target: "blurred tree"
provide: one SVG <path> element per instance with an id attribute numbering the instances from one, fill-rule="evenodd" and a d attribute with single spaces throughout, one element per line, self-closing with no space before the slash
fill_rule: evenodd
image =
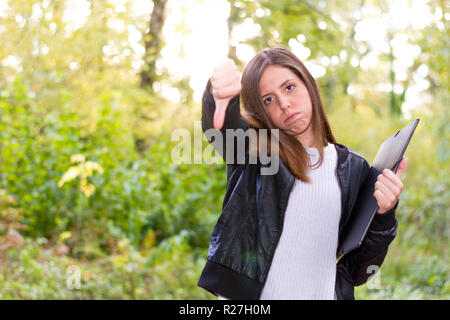
<path id="1" fill-rule="evenodd" d="M 164 45 L 162 38 L 162 33 L 166 12 L 166 8 L 167 0 L 153 0 L 153 8 L 148 29 L 145 35 L 144 35 L 145 51 L 143 59 L 144 63 L 140 74 L 141 78 L 141 86 L 150 90 L 153 91 L 153 84 L 157 78 L 156 71 L 156 62 Z"/>
<path id="2" fill-rule="evenodd" d="M 229 52 L 228 56 L 242 69 L 244 65 L 242 61 L 237 57 L 236 47 L 239 44 L 234 41 L 233 37 L 233 33 L 236 27 L 242 24 L 244 20 L 248 18 L 253 17 L 257 9 L 261 9 L 259 3 L 254 1 L 248 0 L 229 0 L 230 8 L 230 13 L 227 19 L 228 33 L 228 44 Z"/>
<path id="3" fill-rule="evenodd" d="M 450 116 L 449 106 L 450 98 L 450 79 L 449 75 L 450 47 L 450 39 L 448 27 L 450 4 L 448 1 L 438 0 L 431 0 L 429 4 L 430 8 L 432 8 L 435 19 L 432 23 L 419 30 L 417 35 L 413 38 L 413 43 L 420 47 L 421 53 L 416 62 L 417 72 L 411 76 L 421 77 L 430 84 L 424 89 L 430 94 L 431 99 L 417 111 L 434 115 L 436 120 L 436 125 L 432 126 L 433 134 L 439 138 L 437 155 L 440 162 L 449 164 L 450 158 L 450 126 L 449 122 Z"/>
<path id="4" fill-rule="evenodd" d="M 131 49 L 128 39 L 133 30 L 133 23 L 129 23 L 128 8 L 117 10 L 112 3 L 98 0 L 88 1 L 47 1 L 39 2 L 27 0 L 8 1 L 8 7 L 3 16 L 2 48 L 0 48 L 0 60 L 10 62 L 0 65 L 0 84 L 6 89 L 12 86 L 15 77 L 20 76 L 22 85 L 26 87 L 28 92 L 35 97 L 38 104 L 49 112 L 57 112 L 61 88 L 72 95 L 71 102 L 76 106 L 87 128 L 94 129 L 95 123 L 96 107 L 101 100 L 99 93 L 123 88 L 133 83 L 135 73 L 131 65 L 137 54 Z"/>

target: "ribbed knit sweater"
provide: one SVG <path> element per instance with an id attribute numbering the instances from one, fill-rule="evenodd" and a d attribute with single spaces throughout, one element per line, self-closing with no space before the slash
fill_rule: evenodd
<path id="1" fill-rule="evenodd" d="M 324 149 L 324 158 L 321 167 L 309 169 L 310 184 L 296 179 L 290 195 L 284 219 L 283 230 L 276 249 L 260 299 L 294 299 L 298 300 L 309 299 L 334 299 L 334 294 L 336 271 L 336 253 L 338 238 L 338 229 L 341 211 L 340 191 L 336 174 L 337 154 L 333 144 L 328 144 Z M 313 165 L 317 162 L 319 155 L 318 149 L 305 147 Z M 225 298 L 219 296 L 219 300 Z"/>

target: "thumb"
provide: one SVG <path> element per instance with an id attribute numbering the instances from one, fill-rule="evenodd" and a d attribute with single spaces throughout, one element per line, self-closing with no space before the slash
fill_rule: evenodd
<path id="1" fill-rule="evenodd" d="M 229 102 L 230 99 L 219 99 L 215 98 L 215 106 L 216 106 L 214 114 L 213 122 L 214 128 L 220 130 L 223 126 L 226 112 Z"/>
<path id="2" fill-rule="evenodd" d="M 406 157 L 403 157 L 403 158 L 399 164 L 399 165 L 395 174 L 400 178 L 402 175 L 406 167 L 408 160 Z"/>

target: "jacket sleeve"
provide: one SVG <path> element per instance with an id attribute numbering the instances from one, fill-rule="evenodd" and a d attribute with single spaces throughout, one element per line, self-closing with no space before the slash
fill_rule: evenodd
<path id="1" fill-rule="evenodd" d="M 370 225 L 365 238 L 359 248 L 349 254 L 345 262 L 352 279 L 355 286 L 361 285 L 367 282 L 367 280 L 377 272 L 381 266 L 388 252 L 388 247 L 395 237 L 398 224 L 395 214 L 395 212 L 399 202 L 390 210 L 383 214 L 376 213 Z"/>
<path id="2" fill-rule="evenodd" d="M 211 144 L 227 163 L 237 163 L 237 158 L 236 151 L 237 147 L 235 141 L 227 141 L 226 129 L 231 129 L 235 130 L 242 129 L 244 133 L 248 128 L 247 124 L 240 114 L 240 98 L 238 94 L 230 100 L 226 113 L 223 127 L 219 131 L 213 127 L 213 121 L 215 109 L 215 104 L 214 99 L 210 91 L 211 87 L 211 82 L 208 80 L 207 86 L 204 92 L 202 100 L 202 116 L 201 120 L 202 124 L 202 129 L 208 142 Z M 226 152 L 228 149 L 231 154 L 227 156 Z M 246 144 L 244 147 L 244 153 L 247 147 Z"/>

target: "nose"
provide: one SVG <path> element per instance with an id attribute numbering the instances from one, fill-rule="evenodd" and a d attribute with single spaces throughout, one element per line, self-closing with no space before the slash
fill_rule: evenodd
<path id="1" fill-rule="evenodd" d="M 279 100 L 279 105 L 281 110 L 285 111 L 289 109 L 291 107 L 287 98 L 283 97 L 280 97 Z"/>

